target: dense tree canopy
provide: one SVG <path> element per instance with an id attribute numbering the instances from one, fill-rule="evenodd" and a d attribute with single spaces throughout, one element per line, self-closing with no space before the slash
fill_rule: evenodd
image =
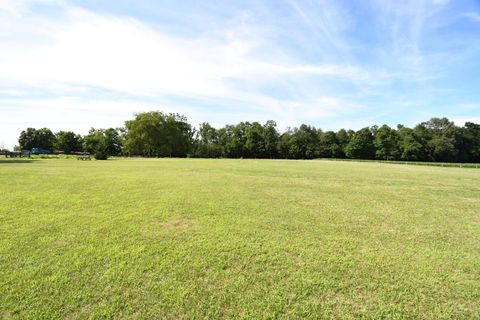
<path id="1" fill-rule="evenodd" d="M 357 159 L 374 159 L 375 155 L 374 136 L 370 128 L 366 127 L 356 132 L 351 139 L 347 145 L 345 149 L 345 153 L 347 157 Z"/>
<path id="2" fill-rule="evenodd" d="M 113 156 L 120 155 L 122 150 L 122 139 L 120 134 L 117 130 L 112 128 L 106 129 L 96 129 L 92 128 L 89 132 L 84 139 L 84 150 L 94 155 L 95 158 L 99 160 L 106 160 L 109 156 Z"/>
<path id="3" fill-rule="evenodd" d="M 19 145 L 21 149 L 26 150 L 30 150 L 33 148 L 39 148 L 48 150 L 52 150 L 54 146 L 56 140 L 55 136 L 50 129 L 46 128 L 36 129 L 32 128 L 28 128 L 20 133 L 19 141 Z"/>
<path id="4" fill-rule="evenodd" d="M 205 122 L 200 125 L 197 133 L 196 133 L 195 153 L 198 157 L 207 158 L 214 158 L 221 157 L 223 152 L 221 144 L 219 140 L 219 131 L 217 130 L 208 123 Z"/>
<path id="5" fill-rule="evenodd" d="M 167 114 L 157 111 L 136 114 L 135 119 L 126 122 L 125 148 L 124 153 L 131 155 L 154 156 L 159 157 L 186 157 L 189 153 L 192 147 L 194 131 L 185 117 L 178 114 Z"/>
<path id="6" fill-rule="evenodd" d="M 458 156 L 458 160 L 462 162 L 480 162 L 480 125 L 475 123 L 467 122 L 464 127 L 459 129 L 458 133 L 457 144 Z"/>
<path id="7" fill-rule="evenodd" d="M 256 122 L 242 122 L 215 128 L 207 122 L 200 124 L 197 131 L 188 123 L 186 118 L 178 114 L 167 114 L 157 111 L 136 114 L 134 119 L 125 122 L 125 127 L 117 129 L 93 129 L 84 137 L 68 131 L 60 131 L 55 135 L 47 128 L 37 129 L 29 128 L 21 132 L 19 142 L 22 149 L 40 148 L 50 150 L 61 150 L 67 153 L 84 150 L 103 158 L 114 155 L 165 157 L 244 158 L 275 158 L 294 159 L 339 158 L 448 162 L 480 162 L 480 125 L 468 121 L 462 128 L 457 126 L 446 118 L 434 118 L 410 128 L 400 125 L 395 128 L 384 125 L 363 128 L 357 131 L 341 129 L 337 131 L 323 131 L 319 128 L 305 124 L 279 132 L 276 123 L 270 120 L 263 124 Z"/>
<path id="8" fill-rule="evenodd" d="M 342 152 L 338 142 L 337 135 L 332 131 L 328 131 L 320 133 L 319 140 L 319 156 L 323 158 L 343 158 L 343 152 Z"/>
<path id="9" fill-rule="evenodd" d="M 395 159 L 399 157 L 399 136 L 397 131 L 391 128 L 387 125 L 383 125 L 383 126 L 377 129 L 375 133 L 374 144 L 376 150 L 375 154 L 377 158 L 386 160 Z"/>
<path id="10" fill-rule="evenodd" d="M 81 136 L 70 131 L 60 131 L 55 134 L 55 139 L 54 146 L 56 150 L 62 151 L 68 154 L 74 152 L 79 152 L 83 150 L 83 139 Z"/>

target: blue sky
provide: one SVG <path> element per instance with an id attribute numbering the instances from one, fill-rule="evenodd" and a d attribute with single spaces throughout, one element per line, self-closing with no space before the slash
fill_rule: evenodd
<path id="1" fill-rule="evenodd" d="M 119 127 L 136 112 L 158 110 L 185 114 L 193 125 L 206 121 L 218 126 L 246 120 L 257 121 L 275 120 L 281 128 L 307 123 L 326 129 L 359 128 L 376 124 L 415 124 L 435 116 L 447 116 L 461 126 L 466 121 L 480 122 L 480 0 L 387 1 L 383 0 L 341 1 L 300 0 L 190 1 L 117 0 L 113 1 L 0 0 L 0 144 L 10 148 L 16 144 L 19 132 L 26 127 L 48 127 L 55 131 L 71 130 L 84 134 L 91 127 Z"/>

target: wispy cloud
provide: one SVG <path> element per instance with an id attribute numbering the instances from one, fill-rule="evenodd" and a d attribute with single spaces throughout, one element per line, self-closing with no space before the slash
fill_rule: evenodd
<path id="1" fill-rule="evenodd" d="M 474 21 L 480 22 L 480 13 L 476 12 L 468 12 L 463 15 L 463 16 L 470 19 Z"/>
<path id="2" fill-rule="evenodd" d="M 163 93 L 184 95 L 188 94 L 226 97 L 236 93 L 229 80 L 247 79 L 259 83 L 281 77 L 289 77 L 297 75 L 316 75 L 346 78 L 353 80 L 364 80 L 367 74 L 358 67 L 330 64 L 310 65 L 302 63 L 276 64 L 249 55 L 261 44 L 262 35 L 243 37 L 236 34 L 235 30 L 226 30 L 221 34 L 211 35 L 195 38 L 172 37 L 134 19 L 99 15 L 76 7 L 64 5 L 62 18 L 53 21 L 47 16 L 30 15 L 15 18 L 14 24 L 19 28 L 11 30 L 9 38 L 16 43 L 0 54 L 1 82 L 14 82 L 32 86 L 95 86 L 140 95 L 147 95 Z M 23 34 L 24 26 L 35 25 L 35 29 Z M 250 30 L 253 34 L 257 30 Z"/>
<path id="3" fill-rule="evenodd" d="M 349 50 L 351 49 L 344 37 L 343 33 L 348 30 L 352 23 L 352 19 L 349 13 L 341 7 L 339 2 L 315 1 L 308 1 L 286 0 L 286 1 L 298 16 L 300 22 L 304 24 L 311 35 L 310 41 L 314 42 L 323 58 L 327 58 L 337 60 L 346 61 L 350 62 L 349 57 Z"/>

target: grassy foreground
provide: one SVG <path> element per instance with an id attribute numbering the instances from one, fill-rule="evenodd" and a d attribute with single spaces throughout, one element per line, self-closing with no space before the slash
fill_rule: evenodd
<path id="1" fill-rule="evenodd" d="M 71 319 L 82 318 L 212 318 L 289 318 L 480 318 L 480 170 L 353 162 L 256 160 L 138 159 L 99 161 L 67 160 L 0 161 L 0 318 Z"/>

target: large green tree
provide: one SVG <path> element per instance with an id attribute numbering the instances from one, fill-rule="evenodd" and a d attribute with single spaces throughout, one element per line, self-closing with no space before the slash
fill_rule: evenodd
<path id="1" fill-rule="evenodd" d="M 110 128 L 103 131 L 106 138 L 107 144 L 107 150 L 108 154 L 113 156 L 117 156 L 122 154 L 122 151 L 124 142 L 123 129 L 118 129 Z"/>
<path id="2" fill-rule="evenodd" d="M 54 145 L 56 141 L 56 137 L 55 136 L 50 129 L 46 128 L 37 129 L 33 128 L 28 128 L 20 133 L 19 141 L 19 145 L 22 150 L 30 150 L 33 148 L 39 148 L 49 150 L 53 150 Z"/>
<path id="3" fill-rule="evenodd" d="M 218 130 L 211 126 L 209 123 L 205 122 L 200 125 L 198 130 L 196 133 L 197 138 L 195 140 L 195 157 L 212 158 L 217 158 L 222 156 L 222 148 L 219 142 L 219 134 Z"/>
<path id="4" fill-rule="evenodd" d="M 125 122 L 126 129 L 125 140 L 125 153 L 132 155 L 152 156 L 163 157 L 186 157 L 192 149 L 194 132 L 190 124 L 187 123 L 186 117 L 174 113 L 166 114 L 156 111 L 140 113 L 135 115 L 135 119 Z"/>
<path id="5" fill-rule="evenodd" d="M 400 159 L 410 161 L 423 161 L 426 157 L 426 149 L 424 139 L 418 134 L 418 130 L 414 130 L 410 128 L 399 125 L 397 126 L 398 132 L 398 147 L 400 155 Z"/>
<path id="6" fill-rule="evenodd" d="M 277 147 L 278 155 L 282 158 L 286 159 L 291 158 L 291 142 L 292 136 L 293 134 L 291 129 L 287 128 L 285 132 L 281 134 L 277 143 Z"/>
<path id="7" fill-rule="evenodd" d="M 463 128 L 459 129 L 458 133 L 456 137 L 456 148 L 458 151 L 458 160 L 462 162 L 480 162 L 480 124 L 476 124 L 471 122 L 466 122 Z"/>
<path id="8" fill-rule="evenodd" d="M 121 135 L 118 130 L 112 128 L 106 129 L 96 129 L 92 128 L 89 132 L 84 138 L 84 149 L 94 155 L 97 160 L 106 160 L 110 156 L 120 155 L 122 151 L 122 142 Z"/>
<path id="9" fill-rule="evenodd" d="M 224 136 L 223 139 L 225 142 L 224 152 L 226 157 L 234 158 L 249 157 L 250 155 L 249 151 L 246 146 L 247 137 L 246 134 L 247 129 L 252 125 L 248 122 L 241 122 L 236 125 L 229 125 L 225 126 L 225 130 L 223 132 Z"/>
<path id="10" fill-rule="evenodd" d="M 429 156 L 429 160 L 434 161 L 454 161 L 457 159 L 458 151 L 455 146 L 456 142 L 456 136 L 458 128 L 454 124 L 446 118 L 431 118 L 429 121 L 421 123 L 416 127 L 417 129 L 421 128 L 424 133 L 424 139 L 426 140 L 427 150 Z"/>
<path id="11" fill-rule="evenodd" d="M 320 132 L 319 143 L 319 152 L 321 157 L 328 158 L 343 158 L 344 154 L 337 137 L 336 133 L 332 131 L 327 131 L 325 132 Z"/>
<path id="12" fill-rule="evenodd" d="M 316 158 L 320 156 L 319 149 L 319 133 L 315 127 L 303 124 L 298 128 L 294 128 L 290 141 L 290 157 L 296 159 L 311 159 Z"/>
<path id="13" fill-rule="evenodd" d="M 350 141 L 346 147 L 346 153 L 347 157 L 357 159 L 373 159 L 375 156 L 375 148 L 373 142 L 374 138 L 370 128 L 366 127 L 366 128 L 361 129 L 355 133 Z"/>
<path id="14" fill-rule="evenodd" d="M 348 131 L 348 132 L 344 129 L 340 129 L 336 134 L 336 141 L 337 141 L 340 148 L 339 154 L 338 158 L 344 158 L 346 157 L 345 153 L 346 149 L 346 147 L 353 136 L 354 134 L 353 130 Z"/>
<path id="15" fill-rule="evenodd" d="M 261 124 L 257 122 L 253 122 L 251 125 L 246 128 L 245 133 L 246 139 L 245 143 L 245 147 L 249 156 L 254 158 L 265 157 L 265 148 L 264 129 Z"/>
<path id="16" fill-rule="evenodd" d="M 70 131 L 60 131 L 55 134 L 56 138 L 55 145 L 55 149 L 60 150 L 58 151 L 63 151 L 68 154 L 74 152 L 83 150 L 83 140 L 81 136 Z"/>
<path id="17" fill-rule="evenodd" d="M 376 157 L 380 159 L 389 160 L 394 160 L 399 158 L 400 154 L 398 145 L 399 143 L 399 137 L 397 131 L 393 129 L 387 125 L 383 125 L 382 127 L 376 129 L 374 139 L 374 145 L 376 149 Z"/>
<path id="18" fill-rule="evenodd" d="M 280 137 L 278 132 L 276 128 L 277 124 L 273 121 L 272 120 L 268 120 L 263 126 L 264 142 L 264 156 L 268 158 L 276 158 L 277 156 L 277 145 Z"/>

